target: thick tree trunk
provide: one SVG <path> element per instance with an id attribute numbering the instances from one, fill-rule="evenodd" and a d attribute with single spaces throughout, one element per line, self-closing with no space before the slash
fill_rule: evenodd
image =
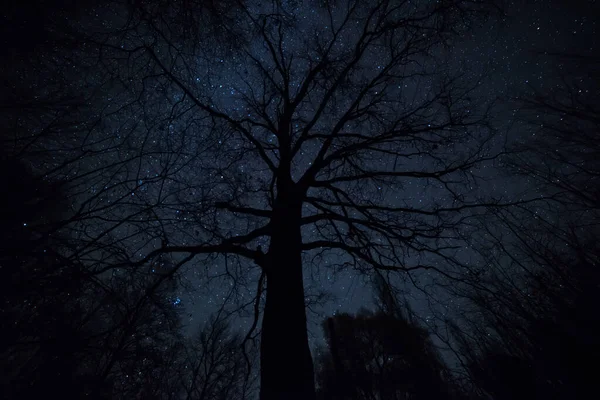
<path id="1" fill-rule="evenodd" d="M 313 364 L 308 343 L 301 256 L 301 235 L 300 228 L 301 206 L 287 196 L 281 196 L 274 207 L 273 232 L 267 258 L 266 275 L 267 279 L 266 302 L 263 318 L 261 348 L 261 383 L 260 400 L 315 400 L 315 392 Z"/>

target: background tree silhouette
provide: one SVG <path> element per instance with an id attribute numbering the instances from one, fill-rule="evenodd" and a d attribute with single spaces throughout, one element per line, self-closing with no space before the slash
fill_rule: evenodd
<path id="1" fill-rule="evenodd" d="M 497 211 L 486 219 L 484 232 L 476 248 L 480 249 L 486 266 L 464 281 L 461 292 L 475 304 L 476 317 L 470 316 L 473 329 L 455 328 L 473 378 L 478 386 L 497 399 L 520 398 L 569 398 L 583 396 L 594 388 L 594 378 L 581 360 L 593 358 L 599 354 L 597 301 L 600 278 L 598 271 L 599 253 L 598 182 L 600 167 L 598 160 L 598 131 L 600 120 L 597 85 L 600 70 L 597 57 L 582 54 L 545 54 L 556 62 L 558 72 L 554 84 L 545 89 L 532 88 L 531 94 L 521 97 L 523 129 L 532 131 L 530 138 L 515 144 L 511 157 L 504 160 L 511 173 L 525 178 L 532 188 L 540 193 L 540 201 L 530 205 Z"/>
<path id="2" fill-rule="evenodd" d="M 217 319 L 207 324 L 196 343 L 189 343 L 182 337 L 178 311 L 180 300 L 174 294 L 177 283 L 173 278 L 176 270 L 164 258 L 159 266 L 152 265 L 147 268 L 111 270 L 109 274 L 91 274 L 81 262 L 68 259 L 70 241 L 56 232 L 64 222 L 64 194 L 59 183 L 50 183 L 38 178 L 19 161 L 4 156 L 0 170 L 0 183 L 8 195 L 1 197 L 2 222 L 0 256 L 1 299 L 0 319 L 7 322 L 3 329 L 0 349 L 2 377 L 0 382 L 4 398 L 27 398 L 59 393 L 63 398 L 124 399 L 138 398 L 149 399 L 205 399 L 248 398 L 255 379 L 246 375 L 247 365 L 241 349 L 241 339 L 228 333 L 226 325 Z M 199 393 L 191 383 L 203 385 Z M 190 376 L 193 369 L 196 379 Z"/>
<path id="3" fill-rule="evenodd" d="M 3 327 L 0 351 L 2 376 L 1 385 L 4 398 L 27 398 L 59 393 L 63 398 L 124 399 L 138 398 L 149 399 L 208 399 L 247 398 L 255 381 L 246 375 L 246 362 L 241 349 L 241 339 L 228 334 L 226 324 L 217 320 L 208 323 L 195 343 L 187 343 L 181 335 L 177 304 L 179 300 L 173 293 L 176 283 L 171 277 L 175 270 L 162 265 L 166 273 L 158 275 L 144 270 L 114 270 L 108 275 L 91 275 L 80 262 L 69 261 L 64 255 L 68 240 L 56 234 L 56 226 L 60 224 L 62 193 L 57 184 L 49 184 L 36 178 L 17 160 L 3 159 L 0 181 L 9 196 L 2 196 L 2 236 L 0 252 L 1 295 L 0 320 L 9 322 Z"/>
<path id="4" fill-rule="evenodd" d="M 96 276 L 89 273 L 82 262 L 67 258 L 70 240 L 56 232 L 63 222 L 61 206 L 64 196 L 59 184 L 45 182 L 35 177 L 30 170 L 14 159 L 5 158 L 2 163 L 0 182 L 9 195 L 2 196 L 2 237 L 0 251 L 1 297 L 0 318 L 7 322 L 2 333 L 1 358 L 3 395 L 7 398 L 26 398 L 59 393 L 66 398 L 131 398 L 140 391 L 140 386 L 133 381 L 142 373 L 149 379 L 161 368 L 169 368 L 167 355 L 179 335 L 179 327 L 168 285 L 154 286 L 148 284 L 148 275 L 114 273 L 110 276 Z M 160 381 L 155 379 L 152 383 L 160 386 Z M 157 277 L 150 277 L 155 283 Z"/>
<path id="5" fill-rule="evenodd" d="M 4 321 L 11 321 L 3 328 L 0 352 L 2 359 L 2 390 L 9 398 L 17 394 L 33 396 L 70 383 L 77 371 L 73 364 L 77 355 L 85 345 L 79 324 L 84 312 L 74 299 L 78 298 L 83 290 L 84 270 L 79 264 L 66 261 L 60 253 L 61 239 L 51 236 L 53 217 L 60 213 L 59 201 L 61 196 L 56 186 L 35 180 L 27 169 L 17 161 L 3 156 L 0 171 L 0 180 L 6 193 L 1 200 L 1 219 L 3 223 L 0 243 L 0 272 L 1 296 L 0 318 Z M 75 394 L 78 389 L 72 388 Z"/>
<path id="6" fill-rule="evenodd" d="M 364 310 L 355 316 L 347 314 L 338 314 L 322 322 L 328 347 L 321 356 L 317 365 L 318 399 L 450 399 L 458 396 L 458 392 L 451 382 L 451 378 L 437 351 L 430 340 L 427 330 L 419 326 L 411 317 L 412 311 L 405 305 L 399 305 L 383 279 L 378 282 L 377 313 Z"/>
<path id="7" fill-rule="evenodd" d="M 180 368 L 179 378 L 182 382 L 185 394 L 183 398 L 203 400 L 208 399 L 240 399 L 255 398 L 257 380 L 250 377 L 247 363 L 241 348 L 243 344 L 243 339 L 240 334 L 231 333 L 230 327 L 217 315 L 210 320 L 187 347 Z M 252 355 L 251 359 L 256 360 L 256 355 Z"/>

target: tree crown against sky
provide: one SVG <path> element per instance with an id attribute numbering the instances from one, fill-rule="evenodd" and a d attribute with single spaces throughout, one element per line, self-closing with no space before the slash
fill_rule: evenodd
<path id="1" fill-rule="evenodd" d="M 20 138 L 21 149 L 36 149 L 35 162 L 45 161 L 47 177 L 59 176 L 70 180 L 74 221 L 88 225 L 81 250 L 87 254 L 125 245 L 127 251 L 114 252 L 130 260 L 151 259 L 158 251 L 234 254 L 257 262 L 268 245 L 273 205 L 288 173 L 294 199 L 302 202 L 303 250 L 333 249 L 341 264 L 407 269 L 426 262 L 417 256 L 442 254 L 432 240 L 452 239 L 456 212 L 478 202 L 474 191 L 479 165 L 494 157 L 491 129 L 485 125 L 486 107 L 475 101 L 473 75 L 457 75 L 448 62 L 445 44 L 464 29 L 479 5 L 468 1 L 418 5 L 407 2 L 380 2 L 375 5 L 335 2 L 307 9 L 299 22 L 291 17 L 295 7 L 233 7 L 236 25 L 227 30 L 244 34 L 245 42 L 228 44 L 195 37 L 171 27 L 180 14 L 157 14 L 159 9 L 140 6 L 123 18 L 101 9 L 102 23 L 86 30 L 88 36 L 74 57 L 62 60 L 59 53 L 47 56 L 62 64 L 52 66 L 45 82 L 31 82 L 40 100 L 62 90 L 73 97 L 42 117 L 37 131 Z M 116 262 L 113 257 L 102 262 L 109 268 Z M 21 118 L 15 125 L 25 127 L 28 123 Z"/>

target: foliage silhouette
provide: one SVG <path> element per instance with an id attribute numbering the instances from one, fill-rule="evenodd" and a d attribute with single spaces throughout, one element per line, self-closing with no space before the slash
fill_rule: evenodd
<path id="1" fill-rule="evenodd" d="M 390 290 L 379 284 L 379 310 L 375 312 L 363 311 L 354 316 L 347 314 L 338 314 L 324 321 L 323 326 L 328 348 L 318 361 L 317 379 L 319 388 L 318 395 L 320 399 L 455 399 L 458 393 L 451 381 L 445 366 L 429 337 L 429 333 L 410 318 L 411 310 L 400 306 L 390 295 Z"/>

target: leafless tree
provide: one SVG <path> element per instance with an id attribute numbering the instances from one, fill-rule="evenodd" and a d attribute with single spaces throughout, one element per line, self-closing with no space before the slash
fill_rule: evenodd
<path id="1" fill-rule="evenodd" d="M 153 377 L 152 384 L 161 387 L 164 382 L 155 375 L 171 367 L 165 356 L 179 344 L 180 326 L 173 304 L 173 286 L 160 282 L 163 278 L 140 271 L 112 271 L 112 276 L 101 279 L 87 271 L 84 264 L 64 256 L 70 240 L 56 233 L 55 227 L 63 211 L 63 194 L 56 186 L 38 180 L 18 160 L 2 159 L 0 181 L 7 194 L 2 200 L 2 233 L 0 249 L 1 293 L 0 319 L 5 322 L 0 349 L 2 374 L 1 386 L 5 398 L 34 397 L 46 394 L 59 394 L 66 398 L 130 398 L 140 391 L 139 376 Z"/>
<path id="2" fill-rule="evenodd" d="M 241 348 L 243 341 L 242 335 L 233 333 L 227 323 L 219 319 L 220 313 L 210 319 L 205 326 L 192 340 L 188 345 L 179 366 L 178 376 L 182 398 L 202 400 L 231 399 L 229 398 L 242 399 L 255 398 L 257 380 L 247 376 L 248 366 Z"/>
<path id="3" fill-rule="evenodd" d="M 600 174 L 598 139 L 600 116 L 597 87 L 600 65 L 597 57 L 583 54 L 542 54 L 552 59 L 557 67 L 556 73 L 548 77 L 546 88 L 534 88 L 517 99 L 521 106 L 519 131 L 521 139 L 515 143 L 503 162 L 513 179 L 522 179 L 530 192 L 538 201 L 508 209 L 497 209 L 482 222 L 483 229 L 473 246 L 480 251 L 483 263 L 454 288 L 476 305 L 467 325 L 454 326 L 477 383 L 497 398 L 529 398 L 533 394 L 557 398 L 569 398 L 575 390 L 593 390 L 594 380 L 579 360 L 599 354 L 597 313 L 594 308 L 600 283 L 598 268 L 600 253 L 598 245 L 600 223 L 598 181 Z"/>
<path id="4" fill-rule="evenodd" d="M 313 366 L 307 338 L 303 270 L 330 265 L 367 273 L 378 270 L 405 273 L 421 269 L 440 271 L 441 260 L 450 268 L 460 265 L 461 227 L 468 212 L 496 202 L 477 195 L 478 167 L 495 159 L 492 129 L 487 124 L 488 106 L 476 98 L 477 81 L 453 68 L 447 54 L 456 39 L 493 10 L 490 3 L 466 0 L 419 2 L 381 0 L 374 2 L 351 1 L 246 3 L 231 2 L 216 32 L 187 29 L 181 18 L 196 24 L 205 13 L 192 1 L 178 2 L 167 8 L 160 2 L 113 2 L 84 13 L 64 30 L 67 43 L 80 43 L 75 52 L 50 51 L 40 63 L 44 82 L 31 81 L 28 88 L 39 107 L 60 92 L 62 100 L 35 113 L 10 113 L 16 137 L 11 142 L 17 154 L 30 161 L 47 180 L 63 180 L 70 195 L 70 214 L 61 227 L 74 243 L 70 254 L 100 278 L 120 269 L 153 268 L 154 273 L 162 274 L 159 257 L 168 257 L 177 268 L 187 268 L 207 280 L 228 281 L 238 289 L 235 300 L 259 312 L 263 282 L 267 282 L 261 334 L 261 399 L 315 399 Z M 247 297 L 247 287 L 258 287 L 258 292 Z M 30 104 L 10 100 L 22 110 Z M 294 15 L 306 16 L 297 22 Z"/>

